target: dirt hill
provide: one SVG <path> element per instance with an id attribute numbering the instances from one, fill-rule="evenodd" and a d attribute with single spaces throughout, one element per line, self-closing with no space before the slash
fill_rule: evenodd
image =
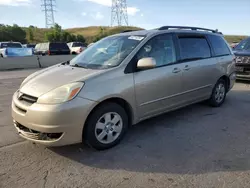
<path id="1" fill-rule="evenodd" d="M 91 43 L 95 38 L 97 36 L 101 34 L 102 33 L 108 34 L 109 35 L 121 32 L 121 31 L 130 30 L 140 30 L 143 28 L 135 27 L 116 27 L 98 26 L 89 26 L 91 27 L 75 28 L 65 29 L 70 33 L 83 35 L 86 39 L 87 43 Z M 35 43 L 42 42 L 46 39 L 44 39 L 45 32 L 49 31 L 49 29 L 41 28 L 36 28 L 36 26 L 33 30 L 34 37 L 34 41 Z M 225 35 L 225 39 L 230 43 L 234 42 L 238 42 L 247 37 L 248 36 L 229 35 Z M 24 28 L 27 34 L 27 38 L 29 41 L 28 36 L 28 28 Z"/>

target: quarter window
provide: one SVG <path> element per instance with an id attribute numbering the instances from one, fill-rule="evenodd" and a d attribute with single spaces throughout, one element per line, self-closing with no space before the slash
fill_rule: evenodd
<path id="1" fill-rule="evenodd" d="M 179 38 L 180 47 L 181 59 L 184 60 L 200 58 L 207 58 L 211 57 L 211 51 L 207 41 L 206 38 L 200 37 L 183 37 Z"/>
<path id="2" fill-rule="evenodd" d="M 222 37 L 220 36 L 212 35 L 210 35 L 208 36 L 214 51 L 215 55 L 216 56 L 220 56 L 227 55 L 231 54 L 231 53 L 226 43 Z"/>
<path id="3" fill-rule="evenodd" d="M 154 58 L 156 62 L 156 65 L 157 67 L 169 64 L 170 63 L 172 63 L 176 61 L 175 47 L 174 46 L 172 35 L 168 35 L 160 35 L 153 38 L 148 41 L 140 50 L 137 55 L 137 60 L 139 60 L 143 58 L 150 57 Z"/>

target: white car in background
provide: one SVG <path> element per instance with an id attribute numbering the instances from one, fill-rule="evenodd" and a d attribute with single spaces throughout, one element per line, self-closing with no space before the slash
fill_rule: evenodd
<path id="1" fill-rule="evenodd" d="M 86 46 L 81 42 L 71 42 L 67 43 L 67 44 L 70 49 L 70 53 L 73 54 L 78 54 L 85 50 L 86 48 Z"/>
<path id="2" fill-rule="evenodd" d="M 23 48 L 22 44 L 19 42 L 0 42 L 0 57 L 8 57 L 8 48 Z"/>

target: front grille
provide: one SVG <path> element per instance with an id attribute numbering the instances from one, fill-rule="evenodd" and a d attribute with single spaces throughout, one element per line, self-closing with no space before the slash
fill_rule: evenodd
<path id="1" fill-rule="evenodd" d="M 250 64 L 250 56 L 237 56 L 236 59 L 236 64 Z"/>
<path id="2" fill-rule="evenodd" d="M 236 69 L 238 67 L 242 67 L 243 69 L 242 73 L 243 72 L 249 72 L 250 70 L 250 63 L 248 64 L 236 64 Z"/>
<path id="3" fill-rule="evenodd" d="M 14 123 L 17 128 L 19 132 L 19 134 L 20 134 L 25 137 L 35 140 L 38 140 L 51 141 L 59 139 L 61 137 L 63 133 L 44 133 L 30 129 L 26 127 L 15 121 L 14 122 Z"/>
<path id="4" fill-rule="evenodd" d="M 33 103 L 37 102 L 38 98 L 36 97 L 31 96 L 26 94 L 21 94 L 18 99 L 22 101 L 22 100 L 26 102 L 30 103 L 34 104 Z"/>

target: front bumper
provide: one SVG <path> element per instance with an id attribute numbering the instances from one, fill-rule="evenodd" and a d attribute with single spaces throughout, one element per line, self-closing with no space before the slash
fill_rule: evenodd
<path id="1" fill-rule="evenodd" d="M 232 89 L 235 83 L 236 79 L 236 75 L 237 74 L 233 73 L 229 76 L 230 82 L 229 91 Z"/>
<path id="2" fill-rule="evenodd" d="M 30 105 L 22 102 L 17 99 L 17 93 L 15 93 L 13 97 L 12 106 L 12 115 L 15 126 L 20 136 L 28 140 L 48 146 L 59 146 L 73 144 L 82 142 L 82 136 L 83 128 L 89 112 L 93 109 L 96 104 L 96 102 L 78 97 L 68 102 L 61 104 L 54 105 L 50 105 L 34 103 Z"/>
<path id="3" fill-rule="evenodd" d="M 239 80 L 250 80 L 250 61 L 249 59 L 249 63 L 237 63 L 236 66 L 237 70 L 236 68 L 236 79 Z"/>
<path id="4" fill-rule="evenodd" d="M 238 80 L 250 80 L 250 74 L 241 74 L 237 73 L 236 78 Z"/>

